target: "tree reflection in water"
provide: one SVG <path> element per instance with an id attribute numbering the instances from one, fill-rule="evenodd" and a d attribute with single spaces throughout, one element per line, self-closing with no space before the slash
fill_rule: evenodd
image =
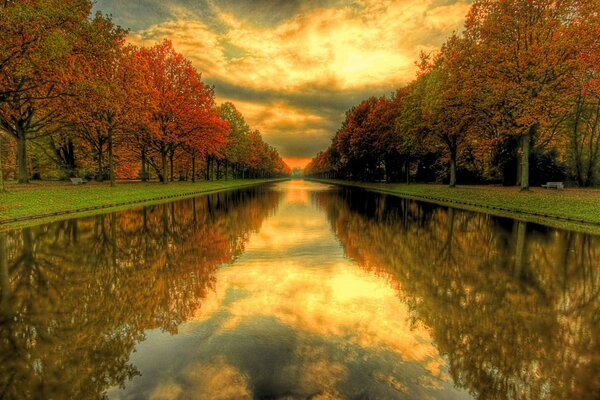
<path id="1" fill-rule="evenodd" d="M 483 399 L 594 398 L 600 389 L 596 374 L 600 367 L 599 331 L 600 237 L 561 230 L 353 190 L 327 190 L 326 186 L 281 185 L 278 190 L 259 188 L 230 192 L 135 210 L 0 233 L 0 398 L 100 398 L 112 395 L 148 393 L 176 386 L 187 394 L 206 391 L 208 382 L 219 396 L 253 396 L 318 394 L 352 398 L 371 393 L 404 396 L 465 397 L 466 393 L 453 389 L 447 370 L 456 384 Z M 238 381 L 247 383 L 239 393 L 224 390 L 225 382 Z M 216 270 L 240 256 L 248 242 L 248 252 L 232 267 L 221 270 L 217 284 Z M 131 360 L 134 346 L 148 344 L 150 351 L 141 350 L 135 367 Z M 425 378 L 434 376 L 440 388 L 425 387 Z M 329 224 L 341 243 L 348 260 L 327 228 Z M 410 353 L 414 346 L 421 344 L 421 358 Z M 129 392 L 119 393 L 115 387 L 128 383 Z M 389 286 L 365 270 L 387 279 Z M 161 335 L 160 330 L 181 335 Z"/>
<path id="2" fill-rule="evenodd" d="M 264 218 L 273 214 L 282 194 L 262 187 L 216 194 L 178 202 L 82 219 L 74 219 L 0 234 L 0 398 L 101 398 L 108 387 L 123 384 L 139 372 L 128 361 L 135 344 L 144 338 L 144 330 L 158 328 L 175 333 L 179 325 L 190 317 L 214 283 L 214 273 L 219 266 L 231 262 L 242 253 L 249 234 L 259 228 Z"/>
<path id="3" fill-rule="evenodd" d="M 447 355 L 451 374 L 456 384 L 467 389 L 475 396 L 486 399 L 594 398 L 600 395 L 600 381 L 597 374 L 600 369 L 600 304 L 600 237 L 543 227 L 538 225 L 476 213 L 461 211 L 394 197 L 347 189 L 336 192 L 317 192 L 313 194 L 315 201 L 326 210 L 333 230 L 342 243 L 345 253 L 361 267 L 389 278 L 411 310 L 413 323 L 428 326 L 440 352 Z"/>

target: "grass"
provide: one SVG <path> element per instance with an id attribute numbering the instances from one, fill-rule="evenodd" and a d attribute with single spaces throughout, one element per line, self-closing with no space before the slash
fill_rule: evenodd
<path id="1" fill-rule="evenodd" d="M 159 183 L 129 182 L 119 183 L 113 188 L 107 183 L 90 182 L 82 185 L 74 185 L 70 182 L 54 182 L 44 181 L 27 184 L 9 183 L 6 188 L 7 192 L 0 195 L 0 226 L 3 230 L 25 225 L 21 221 L 47 222 L 73 216 L 79 216 L 95 214 L 138 206 L 146 203 L 163 201 L 177 197 L 191 196 L 199 194 L 231 189 L 273 181 L 276 179 L 248 179 L 244 180 L 226 180 L 194 183 L 188 182 L 173 182 L 166 185 Z M 62 215 L 52 215 L 58 213 Z"/>
<path id="2" fill-rule="evenodd" d="M 406 197 L 420 199 L 445 205 L 519 219 L 548 225 L 600 234 L 600 189 L 589 189 L 569 188 L 562 190 L 531 188 L 529 192 L 520 192 L 518 188 L 487 185 L 483 186 L 458 186 L 452 189 L 445 185 L 431 184 L 399 184 L 354 182 L 334 180 L 318 180 L 324 182 L 361 187 L 370 190 Z"/>

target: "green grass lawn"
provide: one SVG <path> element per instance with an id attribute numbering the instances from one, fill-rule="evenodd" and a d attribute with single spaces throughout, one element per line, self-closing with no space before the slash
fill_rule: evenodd
<path id="1" fill-rule="evenodd" d="M 585 230 L 600 234 L 600 189 L 589 189 L 569 188 L 562 190 L 533 188 L 528 192 L 520 192 L 517 187 L 485 186 L 458 186 L 452 189 L 445 185 L 431 184 L 408 184 L 366 183 L 330 180 L 319 181 L 362 187 L 371 190 L 431 201 L 460 208 L 482 211 L 493 214 L 518 218 L 568 228 L 588 226 Z M 436 199 L 425 199 L 424 196 Z"/>
<path id="2" fill-rule="evenodd" d="M 81 208 L 96 207 L 104 207 L 101 212 L 105 212 L 109 209 L 123 209 L 125 205 L 137 202 L 159 200 L 159 197 L 188 195 L 230 189 L 272 181 L 273 179 L 249 179 L 245 180 L 226 180 L 194 183 L 188 182 L 173 182 L 166 185 L 156 182 L 151 183 L 135 182 L 118 182 L 114 188 L 107 183 L 90 182 L 82 185 L 74 185 L 70 182 L 51 182 L 45 181 L 22 184 L 8 183 L 7 192 L 0 195 L 0 223 L 9 219 L 42 216 L 52 213 L 62 212 L 67 213 L 89 214 L 91 210 L 78 212 Z M 43 217 L 44 222 L 56 219 L 56 217 Z"/>

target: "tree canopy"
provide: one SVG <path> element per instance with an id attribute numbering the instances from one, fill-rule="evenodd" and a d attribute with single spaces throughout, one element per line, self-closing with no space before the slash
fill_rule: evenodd
<path id="1" fill-rule="evenodd" d="M 109 17 L 100 13 L 92 14 L 92 0 L 21 0 L 0 2 L 0 133 L 9 138 L 9 150 L 17 153 L 13 176 L 24 184 L 32 178 L 63 178 L 78 176 L 114 182 L 116 177 L 148 179 L 155 177 L 165 183 L 175 180 L 194 180 L 201 175 L 207 179 L 248 176 L 263 177 L 288 174 L 289 170 L 275 149 L 267 145 L 259 134 L 235 124 L 235 118 L 244 120 L 232 104 L 216 105 L 214 88 L 204 83 L 200 72 L 167 40 L 150 47 L 136 47 L 126 43 L 127 31 L 115 25 Z M 1 173 L 12 172 L 10 167 Z M 198 163 L 204 170 L 196 169 Z"/>
<path id="2" fill-rule="evenodd" d="M 596 0 L 527 1 L 513 0 L 475 0 L 467 16 L 464 31 L 450 36 L 438 52 L 422 54 L 418 64 L 419 70 L 414 80 L 390 99 L 388 121 L 394 121 L 392 140 L 388 129 L 380 130 L 366 116 L 374 106 L 374 98 L 367 99 L 349 110 L 329 149 L 313 159 L 305 171 L 309 175 L 364 180 L 444 181 L 455 187 L 456 182 L 499 182 L 518 185 L 527 191 L 531 183 L 569 179 L 584 186 L 595 184 L 600 177 L 600 136 L 599 127 L 600 93 L 598 89 L 600 42 L 600 2 Z M 381 150 L 381 142 L 386 143 L 388 153 L 395 154 L 395 163 L 389 163 Z"/>

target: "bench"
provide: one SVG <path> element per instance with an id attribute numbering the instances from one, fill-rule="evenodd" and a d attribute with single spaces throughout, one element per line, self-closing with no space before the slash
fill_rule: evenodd
<path id="1" fill-rule="evenodd" d="M 76 177 L 71 177 L 70 179 L 73 184 L 75 185 L 87 183 L 88 182 L 84 179 Z"/>
<path id="2" fill-rule="evenodd" d="M 543 187 L 547 189 L 553 188 L 558 189 L 564 189 L 564 185 L 563 182 L 548 182 L 544 185 L 540 185 Z"/>

